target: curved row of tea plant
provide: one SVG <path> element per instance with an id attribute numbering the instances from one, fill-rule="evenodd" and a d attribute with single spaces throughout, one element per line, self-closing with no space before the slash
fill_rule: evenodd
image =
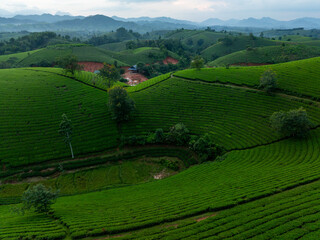
<path id="1" fill-rule="evenodd" d="M 174 76 L 190 79 L 212 82 L 230 83 L 240 85 L 245 85 L 253 87 L 257 87 L 259 84 L 260 76 L 266 69 L 271 68 L 277 73 L 278 88 L 280 89 L 298 94 L 310 96 L 319 99 L 320 97 L 320 58 L 313 58 L 268 66 L 250 67 L 232 67 L 228 69 L 224 68 L 211 68 L 198 70 L 192 69 L 185 70 L 174 73 Z"/>
<path id="2" fill-rule="evenodd" d="M 31 239 L 40 240 L 48 240 L 61 239 L 65 238 L 66 234 L 65 229 L 49 216 L 41 214 L 31 213 L 31 212 L 24 215 L 19 215 L 12 212 L 12 206 L 0 206 L 0 239 L 3 240 Z"/>
<path id="3" fill-rule="evenodd" d="M 65 112 L 72 121 L 74 128 L 73 138 L 72 142 L 76 156 L 102 150 L 116 146 L 118 133 L 115 122 L 111 120 L 110 114 L 106 105 L 107 99 L 106 93 L 87 86 L 68 78 L 54 74 L 20 69 L 0 70 L 0 109 L 2 114 L 0 120 L 0 161 L 3 169 L 21 165 L 27 165 L 31 163 L 70 156 L 68 147 L 66 146 L 58 132 L 62 114 Z"/>
<path id="4" fill-rule="evenodd" d="M 244 240 L 253 238 L 266 239 L 297 239 L 303 237 L 303 239 L 317 239 L 320 231 L 320 201 L 319 197 L 320 191 L 320 181 L 310 184 L 269 197 L 249 203 L 237 206 L 233 208 L 209 215 L 207 219 L 195 218 L 185 221 L 167 224 L 170 226 L 157 227 L 118 238 L 117 239 L 175 239 L 201 239 L 205 238 L 214 239 L 238 239 Z"/>
<path id="5" fill-rule="evenodd" d="M 269 126 L 269 117 L 275 112 L 280 110 L 293 109 L 302 106 L 307 109 L 309 115 L 314 124 L 319 124 L 319 117 L 320 112 L 317 106 L 291 100 L 291 99 L 278 96 L 268 96 L 264 94 L 253 91 L 246 91 L 242 89 L 230 88 L 203 83 L 182 80 L 175 78 L 171 78 L 142 91 L 131 93 L 132 97 L 136 103 L 137 109 L 132 119 L 127 123 L 122 126 L 122 133 L 128 136 L 146 134 L 152 130 L 162 128 L 167 131 L 174 124 L 180 122 L 184 123 L 191 132 L 195 134 L 203 134 L 208 133 L 213 135 L 216 142 L 227 149 L 232 149 L 245 148 L 267 143 L 277 140 L 281 137 Z"/>
<path id="6" fill-rule="evenodd" d="M 319 148 L 320 144 L 320 130 L 313 130 L 308 139 L 302 140 L 289 139 L 266 146 L 259 147 L 251 150 L 235 151 L 228 153 L 225 160 L 195 166 L 179 174 L 163 180 L 140 185 L 81 195 L 60 198 L 53 207 L 56 216 L 70 228 L 71 236 L 75 238 L 133 230 L 175 220 L 208 211 L 215 211 L 227 208 L 273 194 L 320 178 Z"/>

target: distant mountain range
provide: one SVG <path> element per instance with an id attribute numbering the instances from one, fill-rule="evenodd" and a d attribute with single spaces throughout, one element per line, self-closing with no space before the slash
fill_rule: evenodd
<path id="1" fill-rule="evenodd" d="M 30 31 L 32 32 L 39 31 L 88 31 L 92 32 L 99 31 L 111 31 L 122 27 L 143 33 L 144 32 L 159 30 L 170 30 L 182 28 L 189 29 L 212 27 L 216 26 L 220 30 L 221 26 L 230 27 L 248 28 L 263 29 L 286 29 L 291 28 L 320 29 L 320 18 L 301 18 L 288 21 L 281 21 L 266 17 L 259 19 L 251 18 L 240 20 L 236 19 L 224 20 L 213 18 L 208 19 L 202 22 L 193 22 L 165 17 L 149 18 L 151 17 L 128 18 L 121 18 L 116 16 L 110 17 L 102 15 L 96 15 L 87 17 L 81 16 L 59 15 L 44 14 L 40 15 L 20 15 L 10 18 L 0 18 L 0 32 L 7 32 Z"/>

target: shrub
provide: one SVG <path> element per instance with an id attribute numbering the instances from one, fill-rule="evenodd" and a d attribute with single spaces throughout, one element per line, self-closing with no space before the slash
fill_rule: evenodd
<path id="1" fill-rule="evenodd" d="M 223 153 L 223 148 L 215 144 L 211 136 L 207 134 L 204 134 L 206 135 L 191 140 L 189 144 L 191 149 L 198 154 L 199 157 L 201 162 L 213 159 L 215 159 L 215 158 Z"/>
<path id="2" fill-rule="evenodd" d="M 49 212 L 50 208 L 50 204 L 51 206 L 55 201 L 58 195 L 58 192 L 53 192 L 45 187 L 44 185 L 40 184 L 34 186 L 29 188 L 23 193 L 22 198 L 22 204 L 23 204 L 20 210 L 24 213 L 25 210 L 30 210 L 32 207 L 35 211 L 36 212 L 41 213 L 45 213 Z"/>
<path id="3" fill-rule="evenodd" d="M 277 131 L 282 134 L 286 136 L 303 137 L 307 134 L 311 127 L 312 123 L 309 121 L 308 116 L 306 110 L 301 107 L 301 108 L 288 111 L 288 112 L 281 111 L 273 113 L 271 117 L 270 118 L 271 126 Z"/>
<path id="4" fill-rule="evenodd" d="M 123 87 L 119 86 L 115 86 L 108 91 L 109 95 L 109 99 L 108 104 L 112 114 L 113 119 L 114 119 L 118 122 L 120 122 L 128 120 L 132 112 L 133 112 L 135 108 L 135 104 L 133 100 L 129 97 L 127 91 Z"/>
<path id="5" fill-rule="evenodd" d="M 186 126 L 182 123 L 179 123 L 170 128 L 170 130 L 167 136 L 167 140 L 170 144 L 171 143 L 181 146 L 184 146 L 188 144 L 190 139 L 189 131 Z"/>
<path id="6" fill-rule="evenodd" d="M 276 78 L 276 74 L 272 69 L 268 69 L 261 75 L 260 79 L 260 83 L 259 88 L 260 88 L 264 89 L 267 93 L 271 93 L 272 91 L 276 89 L 277 85 Z"/>

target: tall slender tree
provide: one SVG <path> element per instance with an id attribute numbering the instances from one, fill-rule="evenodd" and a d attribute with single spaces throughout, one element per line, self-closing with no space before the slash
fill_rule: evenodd
<path id="1" fill-rule="evenodd" d="M 62 114 L 62 120 L 60 124 L 60 127 L 59 132 L 64 138 L 64 142 L 68 145 L 69 145 L 72 157 L 73 159 L 74 157 L 74 155 L 72 146 L 71 142 L 72 138 L 72 132 L 73 128 L 72 125 L 71 120 L 68 119 L 66 114 Z"/>

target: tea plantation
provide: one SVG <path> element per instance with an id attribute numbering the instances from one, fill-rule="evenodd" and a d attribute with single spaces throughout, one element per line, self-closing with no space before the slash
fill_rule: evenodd
<path id="1" fill-rule="evenodd" d="M 279 88 L 275 94 L 269 95 L 258 89 L 260 75 L 267 67 L 192 69 L 164 75 L 127 89 L 130 96 L 135 102 L 136 108 L 131 119 L 120 125 L 111 119 L 111 114 L 107 106 L 108 94 L 103 82 L 92 82 L 93 75 L 88 73 L 78 73 L 74 76 L 62 74 L 61 69 L 35 68 L 0 70 L 0 136 L 0 182 L 12 171 L 14 177 L 21 172 L 32 175 L 37 167 L 40 172 L 54 169 L 59 163 L 63 163 L 65 173 L 57 173 L 38 179 L 18 179 L 14 182 L 0 183 L 0 239 L 60 239 L 107 238 L 110 234 L 117 239 L 318 239 L 320 232 L 319 216 L 320 170 L 319 154 L 320 146 L 320 83 L 320 57 L 271 66 L 278 76 Z M 213 136 L 215 142 L 225 148 L 225 153 L 214 161 L 197 164 L 189 150 L 164 145 L 151 148 L 139 146 L 133 147 L 127 152 L 119 148 L 120 136 L 145 135 L 161 127 L 166 133 L 172 125 L 180 122 L 185 124 L 193 136 L 208 133 Z M 48 215 L 28 212 L 24 215 L 13 214 L 12 209 L 19 206 L 17 198 L 32 182 L 43 182 L 56 189 L 60 188 L 62 193 Z M 304 139 L 284 137 L 270 127 L 269 118 L 275 111 L 295 109 L 300 107 L 305 108 L 312 123 L 312 129 Z M 161 180 L 156 180 L 147 173 L 164 168 L 149 165 L 144 167 L 137 160 L 152 157 L 178 157 L 187 169 Z M 61 116 L 65 112 L 72 121 L 74 129 L 72 142 L 76 159 L 71 161 L 69 151 L 58 132 Z"/>

